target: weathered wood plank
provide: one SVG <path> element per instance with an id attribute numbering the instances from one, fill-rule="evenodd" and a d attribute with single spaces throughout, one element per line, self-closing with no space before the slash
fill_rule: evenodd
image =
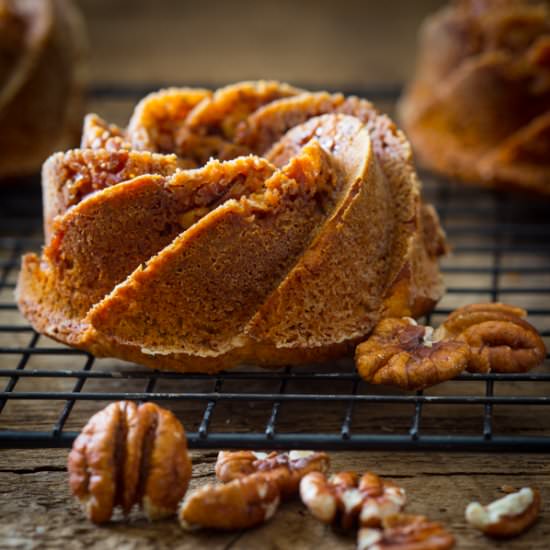
<path id="1" fill-rule="evenodd" d="M 298 501 L 283 504 L 273 520 L 259 528 L 243 532 L 218 534 L 212 532 L 184 533 L 173 519 L 149 524 L 137 510 L 127 522 L 117 515 L 112 523 L 98 529 L 84 518 L 78 506 L 69 494 L 65 469 L 66 452 L 5 451 L 0 454 L 0 507 L 2 518 L 0 529 L 0 547 L 21 548 L 148 548 L 234 548 L 238 549 L 277 548 L 354 549 L 353 535 L 338 533 L 314 520 Z M 456 535 L 459 549 L 480 549 L 504 547 L 487 539 L 466 525 L 463 515 L 466 504 L 475 498 L 484 502 L 502 495 L 498 489 L 505 484 L 517 486 L 533 485 L 539 487 L 546 499 L 550 493 L 550 466 L 545 455 L 507 456 L 424 453 L 416 454 L 356 453 L 332 453 L 333 470 L 352 469 L 361 470 L 370 469 L 395 480 L 405 488 L 409 496 L 407 511 L 427 515 L 444 523 Z M 505 548 L 546 550 L 550 534 L 550 509 L 547 505 L 540 519 L 533 529 L 518 539 L 505 543 Z M 213 480 L 213 469 L 216 452 L 195 452 L 192 487 Z"/>

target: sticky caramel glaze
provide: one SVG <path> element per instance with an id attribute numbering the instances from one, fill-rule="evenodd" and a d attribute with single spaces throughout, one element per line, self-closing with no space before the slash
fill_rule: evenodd
<path id="1" fill-rule="evenodd" d="M 128 133 L 133 149 L 165 153 L 171 153 L 176 151 L 175 137 L 185 122 L 188 116 L 195 107 L 212 95 L 210 91 L 202 89 L 182 88 L 170 88 L 157 92 L 151 93 L 140 101 L 136 107 L 128 126 Z"/>
<path id="2" fill-rule="evenodd" d="M 264 154 L 290 129 L 305 122 L 310 118 L 330 113 L 336 113 L 338 108 L 344 103 L 345 99 L 342 94 L 330 94 L 326 92 L 306 93 L 273 101 L 260 108 L 238 124 L 236 128 L 235 141 L 240 144 L 248 147 L 257 154 Z"/>
<path id="3" fill-rule="evenodd" d="M 73 187 L 73 177 L 58 187 L 75 191 L 75 204 L 54 223 L 58 232 L 41 260 L 28 256 L 17 288 L 20 308 L 38 330 L 102 356 L 113 356 L 168 370 L 214 372 L 243 362 L 271 366 L 317 362 L 349 355 L 378 319 L 388 315 L 421 315 L 429 311 L 442 292 L 436 257 L 446 248 L 437 218 L 432 208 L 423 206 L 407 140 L 394 124 L 365 100 L 328 93 L 309 94 L 280 83 L 258 82 L 229 86 L 200 101 L 190 112 L 177 106 L 187 92 L 168 89 L 144 98 L 133 115 L 153 141 L 146 146 L 154 149 L 157 139 L 173 145 L 179 162 L 202 162 L 205 155 L 216 154 L 218 160 L 259 149 L 270 169 L 256 190 L 229 183 L 222 167 L 232 163 L 218 162 L 205 189 L 230 188 L 210 203 L 200 201 L 186 209 L 178 200 L 169 217 L 177 210 L 179 229 L 170 221 L 168 234 L 156 227 L 153 247 L 146 236 L 143 256 L 139 242 L 159 220 L 153 189 L 178 176 L 187 186 L 205 170 L 185 170 L 172 176 L 150 175 L 139 184 L 115 181 L 122 170 L 117 159 L 125 157 L 140 133 L 132 123 L 125 131 L 94 116 L 86 118 L 84 143 L 97 151 L 77 155 L 97 155 L 106 161 L 89 166 L 75 169 L 85 177 Z M 97 302 L 87 296 L 74 263 L 75 259 Z M 94 219 L 100 226 L 105 219 L 105 230 L 91 227 Z M 104 216 L 86 216 L 92 210 Z M 84 257 L 93 258 L 86 268 Z M 142 191 L 149 199 L 137 198 Z M 76 304 L 69 299 L 75 291 Z"/>
<path id="4" fill-rule="evenodd" d="M 91 306 L 100 300 L 135 269 L 165 247 L 190 224 L 216 207 L 220 201 L 256 192 L 275 169 L 266 161 L 255 157 L 246 157 L 226 163 L 212 161 L 202 169 L 179 172 L 170 178 L 146 175 L 105 189 L 87 197 L 57 221 L 53 238 L 44 250 L 42 262 L 32 253 L 24 257 L 17 295 L 20 307 L 39 330 L 53 337 L 75 344 L 79 342 L 83 328 L 82 320 Z"/>
<path id="5" fill-rule="evenodd" d="M 337 203 L 308 249 L 250 322 L 246 330 L 253 338 L 282 347 L 316 347 L 330 342 L 339 343 L 368 333 L 378 313 L 387 275 L 387 257 L 389 252 L 391 224 L 388 209 L 390 205 L 387 183 L 373 154 L 368 133 L 358 118 L 341 115 L 329 115 L 313 119 L 289 132 L 268 155 L 276 164 L 311 136 L 318 136 L 323 147 L 331 153 L 339 170 L 342 192 Z M 362 251 L 350 259 L 349 250 Z"/>
<path id="6" fill-rule="evenodd" d="M 228 200 L 178 237 L 144 268 L 139 268 L 91 311 L 87 318 L 96 330 L 124 344 L 139 345 L 144 353 L 163 355 L 175 353 L 187 353 L 201 357 L 218 357 L 245 345 L 244 326 L 278 284 L 310 242 L 316 229 L 322 224 L 335 194 L 335 180 L 329 157 L 316 141 L 311 141 L 289 164 L 266 181 L 264 190 L 236 201 Z"/>
<path id="7" fill-rule="evenodd" d="M 349 353 L 360 338 L 368 333 L 381 311 L 380 288 L 378 298 L 369 296 L 364 286 L 360 290 L 372 304 L 350 305 L 350 309 L 355 312 L 362 308 L 354 317 L 359 327 L 351 337 L 334 340 L 334 334 L 323 334 L 322 330 L 331 324 L 303 305 L 289 311 L 289 319 L 300 315 L 302 334 L 309 336 L 306 341 L 288 343 L 283 339 L 289 332 L 283 332 L 272 340 L 256 331 L 262 317 L 256 314 L 243 330 L 243 325 L 248 315 L 261 305 L 260 311 L 283 312 L 288 305 L 292 306 L 292 292 L 300 282 L 300 273 L 308 259 L 314 267 L 309 273 L 311 286 L 316 284 L 314 273 L 325 264 L 327 271 L 332 264 L 331 254 L 335 254 L 340 262 L 338 272 L 345 273 L 352 269 L 351 277 L 338 281 L 338 285 L 348 285 L 341 292 L 357 298 L 356 287 L 350 288 L 350 280 L 364 282 L 359 273 L 364 267 L 361 257 L 359 266 L 355 267 L 356 257 L 350 258 L 348 251 L 365 245 L 371 266 L 375 261 L 370 255 L 376 253 L 381 258 L 399 230 L 395 228 L 376 239 L 369 233 L 369 243 L 358 242 L 348 235 L 349 242 L 345 241 L 346 232 L 336 238 L 330 237 L 331 229 L 357 219 L 356 224 L 364 223 L 369 200 L 376 202 L 378 209 L 391 206 L 391 201 L 387 200 L 387 184 L 371 151 L 371 143 L 364 127 L 357 119 L 340 115 L 321 117 L 299 128 L 267 156 L 276 164 L 280 164 L 297 154 L 302 143 L 315 134 L 321 144 L 331 155 L 340 180 L 341 191 L 332 209 L 325 214 L 325 221 L 312 242 L 311 250 L 300 259 L 281 285 L 275 284 L 275 289 L 264 302 L 258 301 L 241 317 L 230 331 L 223 334 L 225 340 L 212 344 L 212 334 L 221 334 L 221 321 L 235 312 L 225 296 L 215 295 L 216 284 L 212 285 L 214 302 L 203 320 L 200 316 L 206 302 L 201 302 L 198 310 L 182 310 L 182 305 L 202 291 L 190 292 L 189 285 L 177 280 L 183 291 L 174 292 L 173 284 L 165 285 L 166 296 L 158 296 L 154 293 L 174 270 L 183 273 L 190 268 L 191 262 L 187 258 L 186 269 L 179 266 L 180 256 L 191 241 L 189 236 L 181 236 L 158 256 L 154 265 L 150 263 L 146 269 L 137 271 L 91 311 L 89 317 L 95 330 L 88 333 L 90 344 L 95 345 L 94 352 L 107 355 L 116 347 L 119 358 L 123 352 L 126 357 L 160 368 L 179 370 L 206 370 L 213 372 L 243 361 L 252 361 L 269 366 L 285 362 L 300 363 L 329 359 Z M 415 290 L 423 288 L 415 262 L 419 253 L 412 250 L 406 276 L 400 275 L 400 281 L 415 281 Z M 403 290 L 395 307 L 407 307 L 406 312 L 417 307 L 427 307 L 428 297 L 420 306 L 418 301 L 409 304 L 410 294 Z M 396 293 L 391 272 L 385 270 L 382 281 L 393 299 Z M 322 304 L 318 307 L 331 315 L 329 300 L 335 300 L 334 295 L 322 300 L 321 289 L 316 297 Z M 243 296 L 246 289 L 237 284 L 237 300 L 240 305 L 245 302 Z M 203 259 L 200 266 L 203 286 L 209 263 Z M 198 333 L 200 337 L 193 348 L 187 346 L 187 338 Z M 198 231 L 201 225 L 207 226 L 216 212 L 201 221 L 191 232 Z M 381 227 L 383 231 L 388 231 L 388 223 L 379 219 L 372 226 Z M 202 326 L 190 326 L 183 332 L 180 324 L 201 321 Z M 152 314 L 146 303 L 165 304 Z M 166 336 L 171 330 L 174 348 L 168 348 Z M 435 265 L 436 250 L 425 253 Z M 378 282 L 381 277 L 372 270 L 367 272 Z M 391 135 L 384 140 L 391 152 Z M 417 243 L 413 240 L 413 246 L 420 246 L 424 239 L 422 235 Z M 281 295 L 288 301 L 281 305 L 277 302 Z M 358 226 L 351 234 L 362 234 Z M 355 143 L 344 146 L 346 138 Z M 153 300 L 142 300 L 146 296 L 155 296 Z M 333 289 L 336 285 L 330 284 L 323 289 Z M 129 304 L 145 304 L 137 308 Z M 174 257 L 173 261 L 168 260 L 168 253 Z M 292 327 L 285 327 L 292 335 Z M 257 282 L 250 286 L 256 290 Z M 319 335 L 315 342 L 315 329 Z M 220 324 L 213 326 L 212 319 Z M 153 326 L 155 334 L 150 334 Z M 379 250 L 369 249 L 378 246 Z M 276 315 L 270 321 L 277 320 Z"/>
<path id="8" fill-rule="evenodd" d="M 126 131 L 115 124 L 110 124 L 96 114 L 90 113 L 84 117 L 80 146 L 81 149 L 105 149 L 109 151 L 117 151 L 121 149 L 130 150 L 132 147 L 127 138 Z"/>
<path id="9" fill-rule="evenodd" d="M 294 96 L 301 91 L 287 84 L 271 81 L 254 81 L 235 84 L 219 89 L 210 97 L 205 98 L 189 116 L 187 123 L 190 127 L 201 133 L 222 134 L 229 139 L 233 137 L 237 124 L 259 108 L 264 105 L 280 98 Z"/>
<path id="10" fill-rule="evenodd" d="M 44 229 L 46 245 L 51 240 L 55 216 L 64 214 L 71 206 L 77 205 L 84 197 L 94 192 L 146 174 L 154 174 L 162 176 L 170 176 L 182 165 L 175 155 L 158 155 L 153 153 L 122 150 L 115 151 L 84 149 L 77 149 L 62 153 L 56 153 L 45 162 L 42 171 L 42 180 L 44 211 Z"/>
<path id="11" fill-rule="evenodd" d="M 256 82 L 244 82 L 228 86 L 217 90 L 211 97 L 207 97 L 195 107 L 186 119 L 186 123 L 175 136 L 175 147 L 180 156 L 191 159 L 199 164 L 206 162 L 211 157 L 226 160 L 250 153 L 249 147 L 234 140 L 238 126 L 249 116 L 264 105 L 279 99 L 296 95 L 301 91 L 289 85 L 271 81 L 260 81 Z"/>
<path id="12" fill-rule="evenodd" d="M 422 205 L 420 195 L 420 185 L 414 168 L 411 149 L 404 135 L 387 116 L 379 114 L 371 102 L 353 96 L 346 98 L 340 94 L 321 92 L 315 94 L 305 93 L 292 97 L 279 99 L 259 109 L 238 126 L 236 141 L 259 153 L 264 154 L 279 167 L 289 160 L 308 136 L 308 130 L 292 131 L 294 146 L 285 138 L 284 145 L 277 143 L 289 129 L 301 124 L 318 115 L 336 113 L 353 116 L 365 124 L 373 144 L 373 150 L 386 183 L 389 203 L 393 208 L 386 206 L 384 211 L 393 213 L 383 222 L 391 233 L 387 236 L 392 242 L 386 275 L 385 302 L 384 309 L 388 315 L 419 315 L 431 309 L 444 291 L 436 258 L 445 252 L 444 238 L 435 211 Z"/>

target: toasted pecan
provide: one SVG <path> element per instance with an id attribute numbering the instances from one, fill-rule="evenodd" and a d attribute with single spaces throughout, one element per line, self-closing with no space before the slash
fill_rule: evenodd
<path id="1" fill-rule="evenodd" d="M 406 503 L 406 492 L 391 481 L 384 480 L 370 471 L 360 477 L 356 472 L 340 472 L 328 478 L 321 472 L 314 472 L 305 476 L 300 483 L 300 493 L 302 500 L 313 516 L 325 523 L 348 529 L 358 525 L 372 527 L 380 526 L 384 517 L 400 512 Z"/>
<path id="2" fill-rule="evenodd" d="M 88 422 L 74 443 L 68 458 L 69 481 L 72 492 L 83 505 L 90 520 L 97 524 L 109 521 L 115 508 L 120 506 L 126 515 L 137 504 L 143 507 L 149 519 L 156 519 L 175 514 L 179 502 L 185 493 L 191 476 L 191 462 L 188 454 L 185 432 L 180 422 L 171 412 L 152 403 L 137 405 L 127 400 L 113 403 L 94 415 Z"/>
<path id="3" fill-rule="evenodd" d="M 223 451 L 219 453 L 216 465 L 216 475 L 221 481 L 226 482 L 245 477 L 254 473 L 260 473 L 276 483 L 280 490 L 282 498 L 287 498 L 297 493 L 300 481 L 307 473 L 315 471 L 327 472 L 330 462 L 327 453 L 308 451 L 293 451 L 282 453 L 273 452 L 269 453 L 260 453 L 249 451 L 239 451 L 235 452 Z"/>
<path id="4" fill-rule="evenodd" d="M 526 372 L 542 363 L 546 353 L 545 345 L 536 329 L 524 319 L 526 311 L 520 308 L 500 303 L 488 303 L 486 304 L 475 304 L 463 307 L 453 311 L 437 331 L 439 337 L 445 339 L 456 339 L 467 343 L 471 348 L 468 370 L 474 372 Z"/>
<path id="5" fill-rule="evenodd" d="M 524 488 L 519 491 L 510 493 L 486 506 L 482 506 L 479 502 L 471 502 L 466 509 L 465 516 L 468 523 L 490 536 L 500 538 L 514 537 L 524 532 L 535 523 L 540 513 L 541 505 L 540 492 L 536 489 Z"/>
<path id="6" fill-rule="evenodd" d="M 225 484 L 206 484 L 188 495 L 182 503 L 179 512 L 180 525 L 186 530 L 193 530 L 201 528 L 209 528 L 223 530 L 243 529 L 253 527 L 270 519 L 277 509 L 280 501 L 280 492 L 276 483 L 260 473 L 256 473 L 244 477 L 235 479 Z"/>
<path id="7" fill-rule="evenodd" d="M 468 363 L 470 354 L 468 345 L 460 341 L 449 339 L 433 340 L 433 328 L 418 325 L 412 318 L 389 318 L 381 321 L 368 339 L 356 348 L 356 363 L 359 374 L 366 381 L 375 384 L 384 384 L 397 386 L 406 389 L 422 389 L 455 377 L 465 369 Z"/>

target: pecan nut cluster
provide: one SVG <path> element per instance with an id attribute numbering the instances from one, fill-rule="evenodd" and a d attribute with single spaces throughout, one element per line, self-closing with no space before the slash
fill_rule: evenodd
<path id="1" fill-rule="evenodd" d="M 325 523 L 335 525 L 345 529 L 361 526 L 376 527 L 380 526 L 384 517 L 398 513 L 403 509 L 406 501 L 405 491 L 392 482 L 383 480 L 376 474 L 369 472 L 360 477 L 356 472 L 346 471 L 332 475 L 329 479 L 322 472 L 313 472 L 305 476 L 300 483 L 300 493 L 302 500 L 313 516 Z"/>
<path id="2" fill-rule="evenodd" d="M 89 519 L 98 525 L 110 519 L 115 508 L 121 507 L 124 514 L 128 514 L 135 505 L 140 505 L 150 520 L 166 517 L 175 514 L 179 503 L 186 491 L 191 475 L 191 461 L 188 454 L 185 431 L 178 419 L 169 411 L 151 403 L 138 405 L 128 401 L 120 401 L 109 405 L 91 418 L 75 441 L 68 458 L 69 483 L 72 492 L 82 504 Z"/>
<path id="3" fill-rule="evenodd" d="M 452 312 L 436 331 L 432 327 L 419 325 L 412 318 L 391 318 L 381 321 L 368 339 L 356 348 L 356 364 L 360 376 L 369 383 L 392 385 L 406 389 L 422 389 L 453 378 L 465 371 L 481 373 L 497 372 L 502 373 L 525 372 L 541 364 L 545 357 L 546 349 L 542 339 L 535 328 L 525 320 L 526 310 L 500 303 L 466 305 Z"/>
<path id="4" fill-rule="evenodd" d="M 520 535 L 535 523 L 540 513 L 541 505 L 540 491 L 526 487 L 518 491 L 513 492 L 497 500 L 486 506 L 482 506 L 479 502 L 471 502 L 466 509 L 465 515 L 467 522 L 487 535 L 498 538 L 507 538 Z"/>
<path id="5" fill-rule="evenodd" d="M 326 453 L 309 451 L 291 451 L 287 453 L 259 453 L 248 451 L 220 452 L 216 466 L 217 477 L 223 483 L 206 485 L 195 490 L 184 499 L 191 476 L 191 461 L 188 454 L 185 432 L 180 422 L 171 412 L 152 403 L 138 405 L 127 400 L 110 404 L 91 418 L 75 441 L 68 458 L 69 483 L 72 493 L 82 504 L 88 518 L 98 525 L 110 520 L 115 509 L 119 507 L 126 516 L 137 505 L 141 506 L 150 520 L 160 519 L 178 513 L 180 524 L 187 530 L 203 527 L 228 530 L 252 527 L 270 519 L 276 511 L 281 500 L 297 494 L 301 477 L 313 471 L 328 471 L 329 459 Z"/>
<path id="6" fill-rule="evenodd" d="M 345 529 L 359 528 L 357 536 L 357 549 L 362 550 L 447 550 L 454 546 L 455 539 L 440 523 L 428 521 L 427 517 L 401 514 L 406 502 L 405 490 L 389 480 L 383 480 L 376 474 L 368 472 L 360 477 L 356 472 L 345 471 L 333 475 L 329 478 L 319 472 L 310 473 L 303 478 L 300 484 L 300 493 L 302 500 L 312 515 L 324 523 Z"/>
<path id="7" fill-rule="evenodd" d="M 217 478 L 225 483 L 256 473 L 260 473 L 277 484 L 283 498 L 290 498 L 298 493 L 299 485 L 302 478 L 311 472 L 326 472 L 331 464 L 328 455 L 323 452 L 318 452 L 294 450 L 287 453 L 279 453 L 275 452 L 267 453 L 248 451 L 220 451 L 215 468 Z"/>
<path id="8" fill-rule="evenodd" d="M 500 303 L 489 303 L 485 304 L 474 304 L 460 308 L 451 313 L 438 330 L 438 337 L 445 340 L 455 339 L 467 343 L 470 348 L 469 371 L 485 373 L 490 372 L 526 372 L 543 362 L 546 352 L 545 345 L 536 329 L 525 320 L 527 312 L 520 308 Z"/>
<path id="9" fill-rule="evenodd" d="M 408 389 L 422 389 L 455 377 L 467 368 L 469 357 L 469 349 L 467 344 L 454 340 L 433 341 L 433 328 L 419 325 L 411 318 L 390 318 L 382 321 L 377 325 L 368 340 L 358 346 L 356 353 L 356 363 L 359 374 L 365 380 L 374 384 L 392 385 Z"/>
<path id="10" fill-rule="evenodd" d="M 223 451 L 219 453 L 215 469 L 217 477 L 222 483 L 205 485 L 188 495 L 182 503 L 179 512 L 179 520 L 182 527 L 187 530 L 206 528 L 226 530 L 253 527 L 270 519 L 278 508 L 280 501 L 296 494 L 301 478 L 312 471 L 325 472 L 329 466 L 329 459 L 326 454 L 309 451 L 291 451 L 287 453 L 258 453 L 250 451 L 231 452 Z"/>

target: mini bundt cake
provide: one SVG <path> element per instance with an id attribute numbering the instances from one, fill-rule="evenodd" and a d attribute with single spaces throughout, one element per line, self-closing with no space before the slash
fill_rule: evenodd
<path id="1" fill-rule="evenodd" d="M 491 187 L 514 189 L 550 196 L 550 4 L 540 0 L 456 0 L 428 19 L 422 29 L 416 73 L 400 104 L 401 120 L 421 164 L 444 175 Z"/>
<path id="2" fill-rule="evenodd" d="M 71 0 L 0 0 L 0 177 L 29 175 L 38 172 L 45 159 L 53 152 L 77 144 L 83 111 L 83 98 L 85 45 L 83 23 Z"/>
<path id="3" fill-rule="evenodd" d="M 437 260 L 446 247 L 435 210 L 422 202 L 408 142 L 389 118 L 378 113 L 367 100 L 335 94 L 306 92 L 284 84 L 262 81 L 241 83 L 218 90 L 170 89 L 151 94 L 138 104 L 126 130 L 107 124 L 94 114 L 86 117 L 81 149 L 55 154 L 43 166 L 43 181 L 46 243 L 41 258 L 29 253 L 24 258 L 16 292 L 20 310 L 39 332 L 100 356 L 115 356 L 164 370 L 213 372 L 244 362 L 270 366 L 316 362 L 349 354 L 383 316 L 422 315 L 432 308 L 443 292 Z"/>

